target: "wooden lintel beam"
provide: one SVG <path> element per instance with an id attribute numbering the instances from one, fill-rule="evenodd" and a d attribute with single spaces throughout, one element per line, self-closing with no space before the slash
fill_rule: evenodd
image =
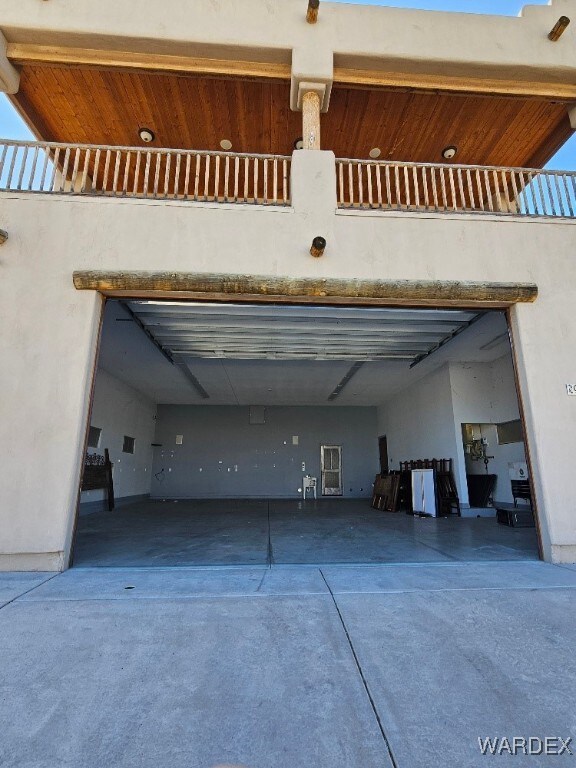
<path id="1" fill-rule="evenodd" d="M 263 62 L 202 58 L 176 55 L 139 53 L 124 51 L 85 49 L 25 44 L 8 44 L 7 55 L 10 61 L 17 66 L 36 65 L 89 66 L 141 71 L 171 72 L 177 74 L 196 73 L 200 74 L 289 80 L 291 75 L 291 67 L 289 63 Z"/>
<path id="2" fill-rule="evenodd" d="M 78 271 L 73 274 L 74 287 L 79 290 L 96 290 L 107 296 L 141 298 L 152 297 L 231 301 L 229 300 L 270 302 L 396 306 L 457 306 L 463 308 L 505 308 L 516 303 L 536 301 L 538 293 L 537 285 L 524 283 L 509 283 L 391 280 L 387 281 L 295 278 L 262 276 L 158 272 L 128 272 Z"/>
<path id="3" fill-rule="evenodd" d="M 506 97 L 517 96 L 529 99 L 548 99 L 564 101 L 576 101 L 576 84 L 572 83 L 525 81 L 495 78 L 464 76 L 455 76 L 427 73 L 411 73 L 392 71 L 361 70 L 339 67 L 334 68 L 334 85 L 342 85 L 350 87 L 398 88 L 411 90 L 474 94 Z"/>
<path id="4" fill-rule="evenodd" d="M 290 63 L 223 60 L 175 55 L 122 51 L 88 49 L 28 44 L 12 43 L 7 46 L 7 55 L 10 61 L 17 66 L 34 65 L 96 67 L 143 71 L 169 72 L 177 74 L 196 74 L 289 80 L 291 76 Z M 576 101 L 576 83 L 524 81 L 474 76 L 400 72 L 395 69 L 381 70 L 357 69 L 335 66 L 333 83 L 351 87 L 406 89 L 458 93 L 474 93 L 487 95 L 518 96 L 525 98 L 545 98 L 564 101 Z"/>

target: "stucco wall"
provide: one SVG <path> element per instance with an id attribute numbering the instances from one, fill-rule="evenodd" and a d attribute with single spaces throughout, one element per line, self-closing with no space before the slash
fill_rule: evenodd
<path id="1" fill-rule="evenodd" d="M 389 400 L 382 406 L 378 408 L 378 421 L 379 433 L 387 436 L 390 468 L 398 470 L 400 462 L 414 459 L 451 458 L 456 462 L 458 454 L 458 448 L 454 426 L 454 418 L 449 365 L 444 365 Z M 459 487 L 460 500 L 467 504 L 467 492 L 465 484 Z"/>
<path id="2" fill-rule="evenodd" d="M 342 445 L 343 496 L 355 498 L 371 497 L 373 481 L 379 466 L 376 424 L 376 409 L 368 407 L 266 407 L 266 424 L 250 424 L 248 407 L 159 405 L 155 441 L 163 445 L 154 452 L 152 496 L 158 498 L 207 498 L 298 497 L 304 473 L 317 477 L 320 497 L 320 444 Z M 176 435 L 183 435 L 183 445 L 176 445 Z M 298 445 L 293 444 L 293 436 L 298 436 Z M 302 472 L 302 461 L 307 468 Z"/>
<path id="3" fill-rule="evenodd" d="M 155 201 L 107 200 L 1 193 L 1 225 L 11 236 L 0 252 L 1 390 L 0 440 L 8 448 L 1 464 L 0 537 L 0 567 L 30 566 L 55 567 L 65 563 L 70 542 L 88 402 L 88 390 L 95 358 L 100 300 L 93 292 L 76 292 L 71 281 L 74 269 L 159 270 L 379 279 L 534 281 L 540 288 L 536 303 L 516 306 L 511 313 L 521 387 L 525 407 L 546 556 L 561 560 L 576 560 L 576 503 L 566 478 L 573 472 L 569 436 L 576 431 L 576 398 L 566 397 L 565 384 L 576 379 L 572 354 L 576 344 L 573 310 L 576 300 L 575 222 L 532 220 L 486 216 L 336 213 L 333 157 L 328 153 L 300 152 L 294 165 L 294 208 L 282 210 Z M 321 233 L 329 243 L 324 258 L 314 260 L 309 254 L 310 240 Z"/>
<path id="4" fill-rule="evenodd" d="M 105 447 L 109 450 L 110 458 L 114 466 L 113 474 L 115 499 L 120 500 L 124 497 L 142 496 L 150 493 L 152 457 L 155 427 L 156 405 L 141 393 L 122 382 L 100 367 L 97 372 L 91 418 L 91 425 L 102 430 L 98 449 L 89 448 L 87 452 L 103 454 Z M 81 493 L 81 512 L 93 509 L 93 503 L 104 500 L 105 490 L 94 490 Z M 123 453 L 123 436 L 135 437 L 134 454 Z"/>

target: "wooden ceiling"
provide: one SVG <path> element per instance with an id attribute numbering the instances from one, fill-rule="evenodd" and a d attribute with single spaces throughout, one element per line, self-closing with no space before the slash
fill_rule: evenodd
<path id="1" fill-rule="evenodd" d="M 295 140 L 301 136 L 301 115 L 289 110 L 290 83 L 286 81 L 160 74 L 97 68 L 38 65 L 23 66 L 20 92 L 13 99 L 44 140 L 113 145 L 139 145 L 138 128 L 147 127 L 156 133 L 155 147 L 218 150 L 221 139 L 230 139 L 234 151 L 291 155 Z M 322 148 L 333 150 L 337 157 L 366 158 L 373 147 L 381 147 L 381 159 L 430 162 L 442 162 L 442 149 L 451 144 L 458 147 L 457 163 L 531 167 L 541 167 L 572 134 L 565 104 L 544 99 L 423 92 L 377 88 L 352 88 L 335 85 L 329 112 L 322 116 Z"/>

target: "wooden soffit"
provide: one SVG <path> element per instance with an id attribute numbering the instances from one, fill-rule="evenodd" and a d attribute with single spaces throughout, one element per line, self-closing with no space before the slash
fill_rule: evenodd
<path id="1" fill-rule="evenodd" d="M 198 300 L 273 302 L 287 303 L 433 307 L 488 308 L 506 308 L 516 303 L 536 301 L 538 293 L 537 285 L 522 283 L 461 282 L 453 281 L 384 281 L 329 279 L 318 279 L 283 277 L 161 272 L 128 272 L 78 271 L 73 274 L 74 287 L 79 290 L 94 290 L 111 297 L 191 299 Z"/>
<path id="2" fill-rule="evenodd" d="M 222 139 L 231 140 L 233 152 L 290 155 L 302 131 L 302 115 L 290 110 L 290 80 L 281 78 L 253 78 L 129 70 L 113 68 L 31 64 L 22 67 L 20 91 L 11 99 L 42 140 L 116 146 L 141 146 L 138 129 L 146 126 L 157 136 L 152 148 L 219 150 Z M 572 134 L 565 103 L 542 99 L 412 90 L 405 88 L 372 88 L 335 84 L 329 110 L 322 118 L 322 148 L 333 151 L 337 157 L 367 158 L 372 147 L 380 147 L 382 160 L 442 163 L 442 150 L 448 145 L 457 145 L 459 164 L 523 167 L 541 167 Z"/>

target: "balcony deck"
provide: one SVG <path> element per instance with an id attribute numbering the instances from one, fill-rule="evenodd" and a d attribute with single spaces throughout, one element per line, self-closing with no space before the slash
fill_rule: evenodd
<path id="1" fill-rule="evenodd" d="M 128 147 L 0 140 L 0 191 L 79 196 L 108 197 L 287 207 L 292 204 L 292 161 L 288 156 Z M 338 209 L 360 211 L 467 214 L 576 219 L 576 172 L 521 168 L 338 159 L 334 165 Z"/>

